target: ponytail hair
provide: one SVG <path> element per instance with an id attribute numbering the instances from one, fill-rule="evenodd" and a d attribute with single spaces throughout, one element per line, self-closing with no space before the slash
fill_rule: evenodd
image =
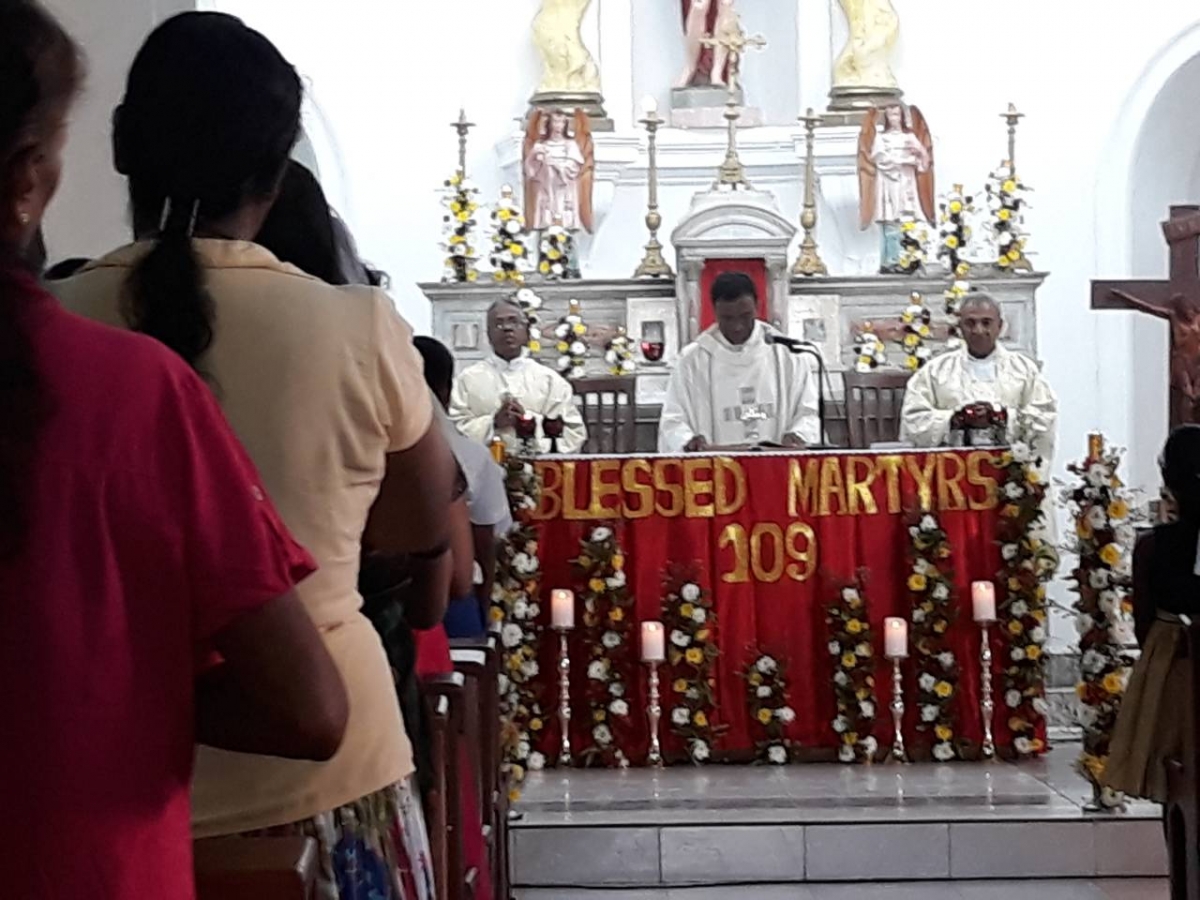
<path id="1" fill-rule="evenodd" d="M 1161 465 L 1164 484 L 1170 491 L 1176 503 L 1180 521 L 1200 528 L 1200 425 L 1186 424 L 1178 427 L 1172 432 L 1164 448 Z"/>
<path id="2" fill-rule="evenodd" d="M 83 73 L 77 46 L 50 14 L 32 0 L 0 0 L 0 200 L 11 201 L 11 182 L 17 167 L 28 166 L 33 155 L 39 154 L 60 128 Z M 34 462 L 37 436 L 50 412 L 50 400 L 46 395 L 27 328 L 25 298 L 37 288 L 28 248 L 0 244 L 0 561 L 15 555 L 21 548 L 28 526 L 28 511 L 25 503 L 29 469 Z M 12 214 L 12 209 L 2 209 L 0 214 Z"/>
<path id="3" fill-rule="evenodd" d="M 129 276 L 122 314 L 131 328 L 158 339 L 203 374 L 202 360 L 214 340 L 217 312 L 191 241 L 197 223 L 216 223 L 242 209 L 248 203 L 274 196 L 300 129 L 302 90 L 298 73 L 266 38 L 226 13 L 190 13 L 174 16 L 154 31 L 140 50 L 129 73 L 125 97 L 114 118 L 114 148 L 118 170 L 128 177 L 135 227 L 140 235 L 153 234 L 153 246 Z"/>

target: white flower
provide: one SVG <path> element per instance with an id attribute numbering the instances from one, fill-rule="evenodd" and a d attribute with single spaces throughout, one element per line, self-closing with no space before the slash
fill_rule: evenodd
<path id="1" fill-rule="evenodd" d="M 536 660 L 528 660 L 522 663 L 521 668 L 522 675 L 527 679 L 535 678 L 538 674 L 539 670 L 539 665 Z"/>
<path id="2" fill-rule="evenodd" d="M 1050 707 L 1049 706 L 1048 701 L 1041 697 L 1035 697 L 1032 701 L 1032 705 L 1035 711 L 1040 715 L 1044 716 L 1048 715 Z"/>
<path id="3" fill-rule="evenodd" d="M 1020 441 L 1014 443 L 1011 449 L 1012 456 L 1014 461 L 1020 464 L 1026 464 L 1032 461 L 1033 455 L 1030 445 Z"/>
<path id="4" fill-rule="evenodd" d="M 540 301 L 534 291 L 528 288 L 522 288 L 516 292 L 516 300 L 523 305 L 535 306 L 535 301 L 537 301 L 536 305 L 540 305 Z"/>
<path id="5" fill-rule="evenodd" d="M 586 345 L 579 341 L 575 341 L 570 346 L 570 354 L 577 357 L 579 356 L 583 356 L 587 350 Z"/>
<path id="6" fill-rule="evenodd" d="M 1104 529 L 1108 524 L 1108 517 L 1105 509 L 1099 506 L 1092 506 L 1087 512 L 1085 518 L 1088 525 L 1095 529 Z"/>
<path id="7" fill-rule="evenodd" d="M 1111 481 L 1111 476 L 1104 465 L 1099 463 L 1093 463 L 1088 468 L 1086 474 L 1087 483 L 1097 488 L 1105 486 Z"/>
<path id="8" fill-rule="evenodd" d="M 691 617 L 693 622 L 699 624 L 703 624 L 706 620 L 707 617 L 706 612 L 702 607 L 695 607 Z"/>
<path id="9" fill-rule="evenodd" d="M 785 706 L 778 709 L 775 714 L 778 719 L 785 724 L 789 724 L 795 720 L 796 716 L 794 711 L 790 706 Z"/>
<path id="10" fill-rule="evenodd" d="M 878 748 L 878 742 L 874 736 L 868 736 L 861 741 L 861 745 L 868 756 L 873 756 Z"/>
<path id="11" fill-rule="evenodd" d="M 680 590 L 680 595 L 684 601 L 693 602 L 699 599 L 701 593 L 699 587 L 693 583 L 685 583 Z"/>
<path id="12" fill-rule="evenodd" d="M 623 683 L 619 681 L 614 681 L 609 684 L 608 689 L 610 695 L 614 697 L 622 697 L 625 693 L 625 688 Z"/>
<path id="13" fill-rule="evenodd" d="M 608 540 L 612 535 L 612 531 L 609 527 L 603 526 L 597 526 L 592 532 L 589 540 L 593 542 L 602 542 Z"/>
<path id="14" fill-rule="evenodd" d="M 559 324 L 555 327 L 554 336 L 560 339 L 564 339 L 570 335 L 571 331 L 570 326 L 564 322 Z"/>
<path id="15" fill-rule="evenodd" d="M 954 654 L 950 651 L 944 651 L 938 655 L 937 659 L 944 669 L 951 669 L 955 664 L 955 659 Z"/>
<path id="16" fill-rule="evenodd" d="M 756 690 L 756 697 L 763 699 L 769 698 L 772 694 L 772 689 L 769 687 L 764 685 L 758 687 Z"/>
<path id="17" fill-rule="evenodd" d="M 1012 603 L 1010 609 L 1013 616 L 1018 618 L 1023 617 L 1028 613 L 1028 607 L 1026 601 L 1018 600 Z"/>
<path id="18" fill-rule="evenodd" d="M 540 771 L 544 769 L 545 765 L 545 758 L 543 754 L 535 751 L 530 754 L 527 762 L 527 766 L 530 771 Z"/>
<path id="19" fill-rule="evenodd" d="M 862 715 L 867 718 L 873 718 L 875 715 L 875 707 L 873 702 L 866 700 L 860 702 L 859 707 Z"/>
<path id="20" fill-rule="evenodd" d="M 626 586 L 627 580 L 624 570 L 618 570 L 605 580 L 608 586 L 608 587 L 616 589 Z"/>
<path id="21" fill-rule="evenodd" d="M 1098 598 L 1098 604 L 1101 610 L 1109 615 L 1113 615 L 1120 611 L 1121 596 L 1118 591 L 1110 588 L 1100 592 Z"/>
<path id="22" fill-rule="evenodd" d="M 616 716 L 627 716 L 629 711 L 628 703 L 622 699 L 618 699 L 611 702 L 609 706 L 609 709 L 612 714 Z"/>
<path id="23" fill-rule="evenodd" d="M 936 519 L 930 515 L 924 515 L 920 522 L 920 529 L 927 532 L 932 532 L 937 530 L 938 526 Z"/>
<path id="24" fill-rule="evenodd" d="M 1097 723 L 1099 716 L 1099 710 L 1095 707 L 1084 704 L 1078 704 L 1076 707 L 1076 717 L 1080 726 L 1084 728 L 1089 728 L 1093 726 Z"/>
<path id="25" fill-rule="evenodd" d="M 828 648 L 831 655 L 836 656 L 840 656 L 842 651 L 839 642 L 835 640 L 831 640 L 828 645 Z"/>
<path id="26" fill-rule="evenodd" d="M 922 558 L 916 559 L 913 564 L 913 572 L 920 575 L 924 575 L 928 573 L 930 569 L 930 565 L 928 561 Z"/>
<path id="27" fill-rule="evenodd" d="M 1084 635 L 1091 631 L 1095 626 L 1095 622 L 1092 616 L 1086 613 L 1082 613 L 1078 615 L 1076 622 L 1076 630 L 1080 635 Z"/>
<path id="28" fill-rule="evenodd" d="M 690 700 L 698 700 L 700 696 L 700 693 L 698 689 L 694 687 L 689 687 L 685 692 L 685 697 Z"/>
<path id="29" fill-rule="evenodd" d="M 509 234 L 515 235 L 520 232 L 520 224 L 517 220 L 510 219 L 505 225 L 505 231 Z"/>
<path id="30" fill-rule="evenodd" d="M 604 357 L 605 362 L 609 365 L 614 365 L 617 363 L 618 357 L 615 350 L 610 349 L 605 352 Z"/>
<path id="31" fill-rule="evenodd" d="M 870 644 L 864 642 L 858 644 L 855 649 L 856 654 L 860 657 L 867 658 L 872 655 L 872 649 Z"/>
<path id="32" fill-rule="evenodd" d="M 621 638 L 616 632 L 610 631 L 606 631 L 603 635 L 601 641 L 602 645 L 607 649 L 611 650 L 617 648 L 621 643 Z"/>
<path id="33" fill-rule="evenodd" d="M 512 648 L 517 646 L 522 642 L 523 632 L 520 626 L 513 623 L 509 623 L 502 628 L 501 635 L 501 641 L 506 648 Z"/>
<path id="34" fill-rule="evenodd" d="M 508 693 L 510 686 L 510 680 L 507 675 L 501 673 L 498 677 L 498 691 L 502 696 Z"/>
<path id="35" fill-rule="evenodd" d="M 1024 492 L 1022 487 L 1017 482 L 1007 482 L 1004 487 L 1004 493 L 1006 498 L 1012 500 L 1020 499 L 1023 495 Z"/>
<path id="36" fill-rule="evenodd" d="M 571 361 L 569 356 L 560 356 L 557 360 L 556 364 L 558 369 L 565 371 L 571 367 Z"/>
<path id="37" fill-rule="evenodd" d="M 924 705 L 921 709 L 921 718 L 923 722 L 931 723 L 937 720 L 939 713 L 939 708 L 935 705 Z"/>
<path id="38" fill-rule="evenodd" d="M 771 746 L 768 750 L 768 759 L 771 764 L 780 765 L 786 764 L 788 760 L 788 756 L 786 748 L 777 744 Z"/>
<path id="39" fill-rule="evenodd" d="M 1021 705 L 1022 697 L 1020 691 L 1014 689 L 1008 691 L 1005 695 L 1005 700 L 1007 707 L 1015 709 Z"/>
<path id="40" fill-rule="evenodd" d="M 625 359 L 621 364 L 621 368 L 624 373 L 633 373 L 636 369 L 636 362 L 632 359 Z"/>
<path id="41" fill-rule="evenodd" d="M 1017 662 L 1025 660 L 1025 651 L 1021 648 L 1017 647 L 1012 649 L 1010 655 L 1011 659 Z"/>
<path id="42" fill-rule="evenodd" d="M 583 377 L 586 372 L 585 368 L 581 366 L 573 366 L 570 371 L 569 376 L 570 379 L 578 379 Z"/>
<path id="43" fill-rule="evenodd" d="M 762 675 L 768 675 L 776 671 L 778 666 L 775 660 L 769 656 L 762 656 L 756 663 L 756 668 Z"/>
<path id="44" fill-rule="evenodd" d="M 605 746 L 611 743 L 613 738 L 612 732 L 607 725 L 599 724 L 593 730 L 593 736 L 598 746 Z"/>
<path id="45" fill-rule="evenodd" d="M 855 756 L 855 752 L 853 747 L 849 745 L 843 744 L 839 749 L 838 754 L 839 762 L 848 763 L 854 762 Z"/>
<path id="46" fill-rule="evenodd" d="M 518 743 L 516 750 L 516 756 L 521 759 L 527 758 L 531 753 L 531 745 L 527 740 L 523 740 Z"/>
<path id="47" fill-rule="evenodd" d="M 950 592 L 948 587 L 944 582 L 939 582 L 934 588 L 932 592 L 932 598 L 936 601 L 942 602 L 946 601 L 949 597 Z"/>
<path id="48" fill-rule="evenodd" d="M 924 622 L 926 618 L 926 614 L 924 610 L 918 607 L 913 610 L 912 615 L 912 619 L 915 624 L 919 624 Z"/>
<path id="49" fill-rule="evenodd" d="M 1015 738 L 1014 742 L 1014 747 L 1018 754 L 1027 755 L 1031 753 L 1033 749 L 1032 743 L 1029 738 L 1023 736 Z"/>
<path id="50" fill-rule="evenodd" d="M 1103 654 L 1099 653 L 1093 649 L 1088 649 L 1083 655 L 1080 662 L 1081 670 L 1086 674 L 1091 675 L 1095 675 L 1101 672 L 1104 668 L 1106 664 L 1106 660 Z"/>
<path id="51" fill-rule="evenodd" d="M 512 617 L 519 620 L 526 620 L 529 616 L 529 603 L 522 597 L 514 602 L 512 609 Z"/>
<path id="52" fill-rule="evenodd" d="M 1045 634 L 1044 629 L 1040 626 L 1036 626 L 1030 630 L 1029 635 L 1032 641 L 1037 644 L 1042 644 L 1045 639 Z"/>
<path id="53" fill-rule="evenodd" d="M 848 722 L 844 716 L 839 715 L 832 723 L 832 727 L 835 732 L 839 734 L 845 733 L 848 729 Z"/>
<path id="54" fill-rule="evenodd" d="M 919 676 L 918 681 L 919 688 L 923 691 L 928 692 L 932 691 L 936 684 L 936 680 L 933 675 L 927 672 L 924 672 Z"/>
<path id="55" fill-rule="evenodd" d="M 1004 544 L 1002 547 L 1002 558 L 1006 561 L 1011 561 L 1017 558 L 1019 547 L 1015 544 Z"/>
<path id="56" fill-rule="evenodd" d="M 589 664 L 587 672 L 589 679 L 593 680 L 602 681 L 606 680 L 607 674 L 607 667 L 605 661 L 601 660 L 594 660 Z"/>
<path id="57" fill-rule="evenodd" d="M 672 631 L 670 638 L 672 644 L 680 648 L 687 648 L 691 642 L 690 636 L 677 629 Z"/>
<path id="58" fill-rule="evenodd" d="M 953 747 L 949 742 L 942 742 L 937 744 L 933 747 L 932 754 L 935 759 L 941 762 L 946 762 L 952 760 L 955 755 Z"/>
<path id="59" fill-rule="evenodd" d="M 521 574 L 528 574 L 536 570 L 530 567 L 531 563 L 529 555 L 522 552 L 514 555 L 512 559 L 512 565 L 514 570 Z"/>
<path id="60" fill-rule="evenodd" d="M 686 726 L 690 721 L 690 714 L 687 708 L 683 707 L 675 707 L 672 711 L 672 723 L 677 726 Z"/>
<path id="61" fill-rule="evenodd" d="M 849 681 L 848 677 L 845 672 L 839 669 L 834 675 L 834 682 L 837 686 L 842 687 L 846 686 Z"/>
<path id="62" fill-rule="evenodd" d="M 1127 548 L 1132 545 L 1136 537 L 1136 529 L 1131 525 L 1127 524 L 1123 524 L 1115 529 L 1115 540 L 1123 547 Z"/>
<path id="63" fill-rule="evenodd" d="M 710 749 L 707 742 L 697 739 L 692 742 L 690 749 L 690 754 L 693 760 L 698 761 L 702 761 L 707 760 L 710 756 Z"/>
<path id="64" fill-rule="evenodd" d="M 1116 576 L 1123 579 L 1131 576 L 1132 572 L 1132 560 L 1128 554 L 1123 554 L 1121 558 L 1113 569 Z"/>
<path id="65" fill-rule="evenodd" d="M 842 590 L 842 599 L 848 602 L 860 599 L 859 591 L 855 588 L 851 587 L 847 587 Z"/>

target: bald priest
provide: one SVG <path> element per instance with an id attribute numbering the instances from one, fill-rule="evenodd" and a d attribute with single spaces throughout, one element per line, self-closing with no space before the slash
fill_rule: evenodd
<path id="1" fill-rule="evenodd" d="M 818 380 L 809 357 L 796 355 L 769 340 L 780 332 L 757 318 L 757 292 L 752 279 L 743 273 L 727 272 L 716 277 L 710 294 L 716 322 L 682 351 L 669 381 L 660 420 L 658 450 L 665 453 L 702 452 L 711 447 L 774 445 L 797 448 L 819 443 Z"/>
<path id="2" fill-rule="evenodd" d="M 901 439 L 920 447 L 936 447 L 947 443 L 954 413 L 978 406 L 1000 405 L 1007 410 L 1011 437 L 1023 436 L 1030 442 L 1048 466 L 1053 456 L 1057 413 L 1057 399 L 1034 361 L 1019 353 L 1009 350 L 999 343 L 1003 320 L 999 305 L 989 294 L 977 293 L 966 296 L 959 309 L 963 346 L 934 358 L 910 379 L 902 407 Z"/>

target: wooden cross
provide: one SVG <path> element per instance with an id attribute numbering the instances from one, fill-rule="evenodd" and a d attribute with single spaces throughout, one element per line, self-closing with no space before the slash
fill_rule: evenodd
<path id="1" fill-rule="evenodd" d="M 768 45 L 766 39 L 760 35 L 748 36 L 741 24 L 740 17 L 734 14 L 734 26 L 724 28 L 719 35 L 702 38 L 700 42 L 703 46 L 714 49 L 723 48 L 728 54 L 729 77 L 727 86 L 731 94 L 736 94 L 739 88 L 740 65 L 742 56 L 747 48 L 762 49 Z"/>
<path id="2" fill-rule="evenodd" d="M 1171 327 L 1170 372 L 1170 428 L 1185 423 L 1200 422 L 1200 206 L 1180 205 L 1170 207 L 1170 218 L 1161 225 L 1170 250 L 1169 280 L 1092 281 L 1092 309 L 1117 309 L 1134 310 L 1168 320 Z"/>

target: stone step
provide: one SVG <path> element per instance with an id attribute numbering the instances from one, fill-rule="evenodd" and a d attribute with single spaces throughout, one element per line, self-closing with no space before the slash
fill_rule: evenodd
<path id="1" fill-rule="evenodd" d="M 1086 812 L 1089 787 L 1070 770 L 1074 754 L 1067 749 L 1047 761 L 1018 765 L 1008 763 L 856 767 L 813 765 L 778 768 L 726 767 L 542 772 L 531 775 L 512 834 L 514 885 L 525 888 L 647 888 L 816 882 L 1059 878 L 1162 877 L 1167 869 L 1157 806 L 1133 803 L 1124 814 Z"/>
<path id="2" fill-rule="evenodd" d="M 1087 881 L 1070 879 L 1044 880 L 1024 880 L 999 883 L 993 881 L 915 882 L 857 884 L 757 885 L 748 888 L 754 900 L 998 900 L 1021 897 L 1037 900 L 1169 900 L 1169 886 L 1165 879 L 1100 879 Z M 642 889 L 522 889 L 517 891 L 515 900 L 744 900 L 748 894 L 746 886 Z"/>

